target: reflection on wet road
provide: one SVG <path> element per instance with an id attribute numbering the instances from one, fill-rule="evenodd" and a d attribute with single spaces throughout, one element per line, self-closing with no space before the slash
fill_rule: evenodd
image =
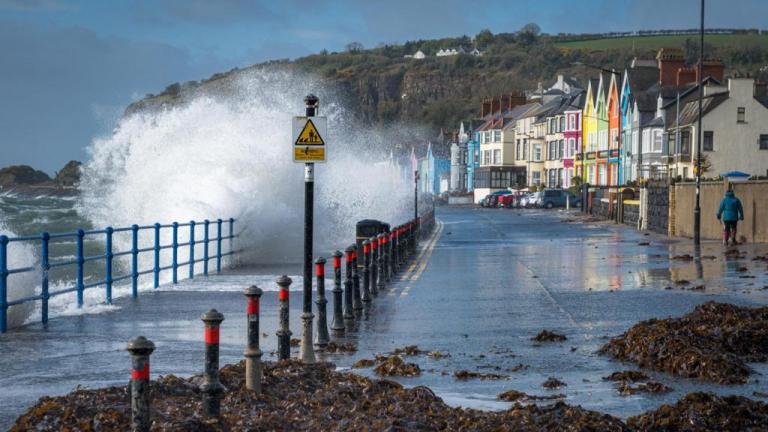
<path id="1" fill-rule="evenodd" d="M 534 394 L 566 393 L 566 402 L 626 417 L 676 400 L 690 391 L 704 390 L 749 396 L 764 387 L 754 381 L 742 386 L 716 386 L 649 372 L 652 379 L 674 388 L 670 394 L 620 396 L 614 384 L 601 379 L 613 372 L 631 368 L 594 353 L 609 337 L 621 333 L 639 320 L 685 314 L 697 304 L 713 299 L 741 304 L 767 304 L 765 246 L 748 245 L 728 254 L 718 243 L 705 244 L 696 252 L 688 240 L 672 240 L 608 223 L 567 223 L 559 212 L 439 208 L 436 235 L 423 241 L 421 253 L 372 304 L 355 334 L 348 335 L 359 347 L 358 353 L 320 356 L 346 369 L 359 359 L 414 343 L 424 350 L 445 352 L 449 357 L 410 357 L 423 369 L 420 377 L 397 379 L 407 385 L 428 385 L 449 403 L 498 410 L 510 405 L 495 399 L 496 394 L 512 389 Z M 211 290 L 184 291 L 182 286 L 116 302 L 119 309 L 97 314 L 52 319 L 49 329 L 32 326 L 0 336 L 0 427 L 6 426 L 41 395 L 66 393 L 79 384 L 91 387 L 126 383 L 129 361 L 123 345 L 130 338 L 142 333 L 159 346 L 153 357 L 153 373 L 187 375 L 201 372 L 203 351 L 201 313 L 213 306 L 226 315 L 222 328 L 222 363 L 241 360 L 245 335 L 244 296 L 235 290 L 214 290 L 219 283 L 247 285 L 251 279 L 267 285 L 263 270 L 241 270 L 229 277 L 196 280 L 195 284 L 210 284 Z M 267 291 L 261 303 L 264 359 L 274 360 L 277 302 L 276 293 Z M 506 375 L 506 380 L 456 380 L 452 373 L 462 369 Z M 530 339 L 545 328 L 568 336 L 567 342 L 537 344 Z M 300 292 L 291 292 L 291 326 L 295 336 L 299 335 Z M 558 390 L 546 390 L 540 385 L 551 376 L 568 384 Z M 759 374 L 768 372 L 765 364 L 752 365 Z M 370 369 L 358 369 L 357 373 L 370 374 Z"/>

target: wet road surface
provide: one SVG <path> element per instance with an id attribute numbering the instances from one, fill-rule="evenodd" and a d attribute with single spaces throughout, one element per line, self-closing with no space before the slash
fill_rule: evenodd
<path id="1" fill-rule="evenodd" d="M 421 253 L 374 302 L 350 339 L 358 344 L 358 353 L 322 356 L 344 370 L 357 360 L 413 343 L 426 350 L 451 354 L 448 358 L 407 357 L 423 369 L 420 377 L 396 379 L 406 385 L 427 385 L 450 404 L 500 410 L 510 405 L 496 400 L 496 394 L 512 389 L 538 395 L 565 393 L 566 402 L 625 417 L 674 401 L 690 391 L 705 390 L 750 396 L 753 391 L 767 391 L 756 373 L 749 384 L 738 386 L 711 385 L 648 372 L 648 376 L 673 388 L 670 394 L 620 396 L 613 383 L 601 380 L 611 372 L 634 368 L 595 354 L 604 341 L 643 319 L 682 315 L 704 301 L 715 300 L 747 305 L 768 304 L 765 264 L 751 258 L 768 252 L 768 245 L 743 245 L 744 258 L 726 257 L 719 243 L 704 243 L 700 252 L 704 259 L 691 261 L 671 258 L 695 253 L 689 240 L 673 240 L 605 222 L 577 223 L 562 212 L 453 208 L 438 208 L 438 226 L 433 236 L 422 243 Z M 118 299 L 114 311 L 52 319 L 47 329 L 35 324 L 0 336 L 0 427 L 6 427 L 41 395 L 67 393 L 76 386 L 95 387 L 127 383 L 130 361 L 124 349 L 127 340 L 141 333 L 158 345 L 152 357 L 152 373 L 186 375 L 201 373 L 203 353 L 201 313 L 213 307 L 224 313 L 226 318 L 222 326 L 222 364 L 241 360 L 245 337 L 245 300 L 239 290 L 249 284 L 270 285 L 274 274 L 299 272 L 292 268 L 243 269 L 208 279 L 199 278 L 166 290 L 141 295 L 140 300 Z M 262 348 L 268 361 L 276 346 L 277 294 L 267 291 L 262 300 Z M 462 369 L 508 375 L 508 379 L 495 381 L 455 380 L 453 372 Z M 529 339 L 545 328 L 568 336 L 567 342 L 537 344 Z M 291 292 L 291 326 L 295 337 L 299 337 L 301 292 Z M 568 385 L 556 390 L 545 390 L 540 384 L 554 376 Z M 690 291 L 683 288 L 704 283 L 704 291 Z M 753 364 L 759 374 L 768 372 L 765 364 Z M 358 373 L 371 374 L 371 369 L 356 369 Z"/>

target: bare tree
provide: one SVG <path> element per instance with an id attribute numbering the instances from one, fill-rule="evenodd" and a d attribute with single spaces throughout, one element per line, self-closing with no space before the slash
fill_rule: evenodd
<path id="1" fill-rule="evenodd" d="M 356 53 L 362 51 L 364 48 L 363 44 L 355 41 L 356 42 L 351 42 L 345 46 L 346 51 L 350 53 Z"/>

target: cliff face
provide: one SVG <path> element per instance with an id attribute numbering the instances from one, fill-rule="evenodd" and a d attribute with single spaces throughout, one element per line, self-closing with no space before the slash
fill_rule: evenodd
<path id="1" fill-rule="evenodd" d="M 61 169 L 53 179 L 43 172 L 26 165 L 21 165 L 11 166 L 0 169 L 0 189 L 7 190 L 15 190 L 23 193 L 26 192 L 33 193 L 40 192 L 47 193 L 53 190 L 74 190 L 80 179 L 80 172 L 81 162 L 77 161 L 70 161 Z"/>
<path id="2" fill-rule="evenodd" d="M 0 169 L 0 187 L 5 189 L 20 186 L 26 186 L 42 184 L 51 180 L 49 176 L 43 172 L 26 165 L 17 165 Z"/>

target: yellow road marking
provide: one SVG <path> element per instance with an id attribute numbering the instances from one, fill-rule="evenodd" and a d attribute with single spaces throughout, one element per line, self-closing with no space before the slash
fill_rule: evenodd
<path id="1" fill-rule="evenodd" d="M 439 232 L 442 228 L 442 222 L 437 221 L 439 228 L 433 232 L 432 236 L 427 240 L 427 246 L 422 249 L 419 254 L 403 275 L 400 278 L 401 282 L 409 279 L 410 275 L 417 267 L 422 259 L 429 249 L 429 245 L 433 243 L 438 236 Z"/>
<path id="2" fill-rule="evenodd" d="M 411 281 L 416 281 L 421 275 L 424 271 L 431 257 L 431 255 L 443 229 L 443 225 L 442 222 L 438 221 L 439 226 L 431 242 L 428 246 L 426 250 L 427 252 L 421 263 L 417 272 L 410 277 Z"/>

